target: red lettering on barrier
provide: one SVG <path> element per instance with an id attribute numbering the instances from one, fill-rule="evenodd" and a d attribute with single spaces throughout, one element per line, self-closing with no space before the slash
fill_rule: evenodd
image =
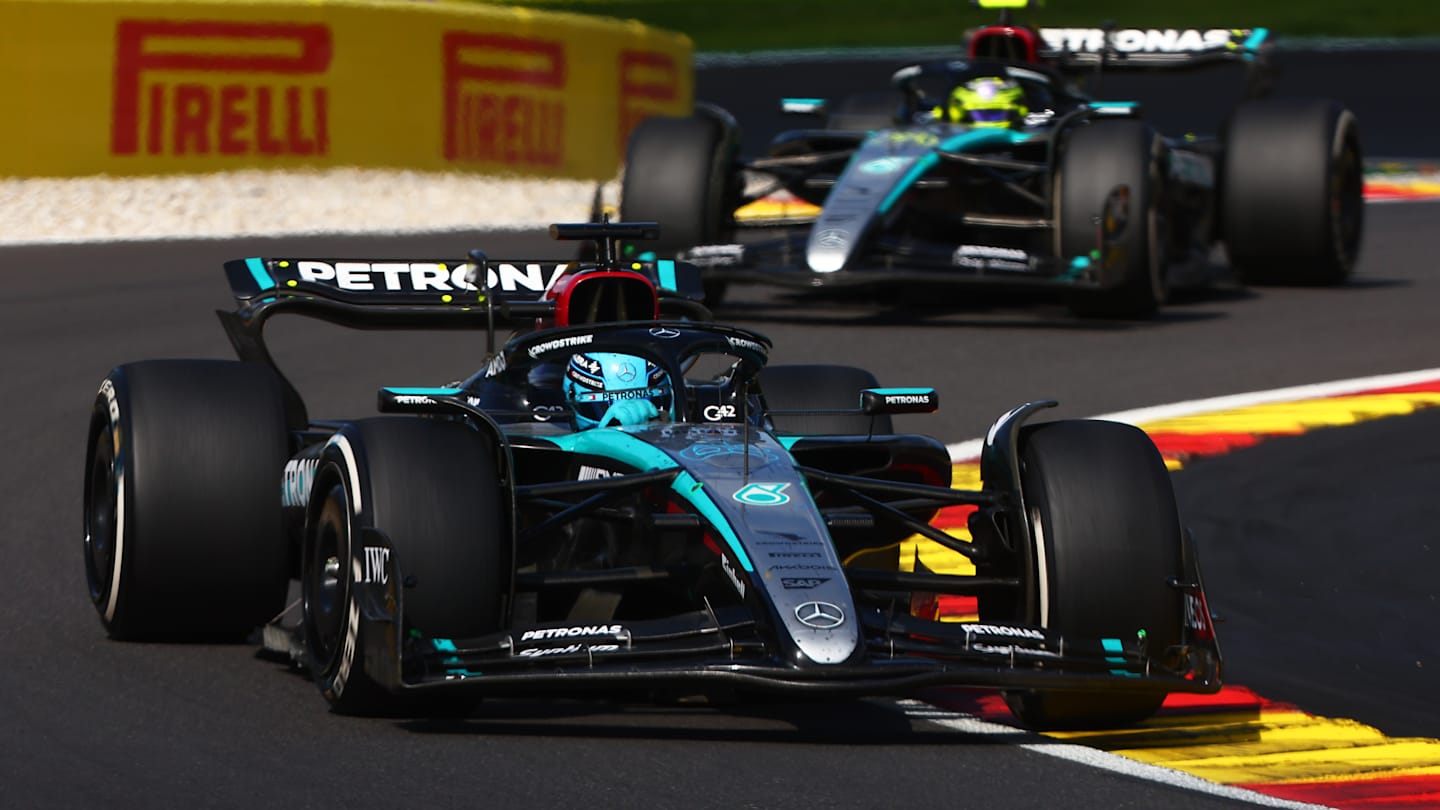
<path id="1" fill-rule="evenodd" d="M 618 105 L 618 151 L 622 156 L 631 131 L 644 118 L 667 111 L 665 106 L 678 99 L 680 80 L 679 67 L 674 57 L 667 53 L 648 51 L 622 50 L 619 55 L 618 68 L 619 82 Z"/>
<path id="2" fill-rule="evenodd" d="M 565 112 L 563 97 L 567 73 L 563 42 L 507 35 L 448 32 L 443 36 L 443 156 L 449 162 L 486 162 L 517 166 L 558 166 L 563 164 Z M 514 92 L 519 88 L 530 88 L 529 92 Z"/>
<path id="3" fill-rule="evenodd" d="M 325 75 L 329 68 L 333 52 L 331 29 L 323 24 L 247 23 L 212 21 L 122 20 L 117 24 L 112 114 L 111 153 L 119 156 L 140 153 L 143 119 L 144 151 L 152 155 L 168 154 L 179 155 L 311 155 L 328 153 L 328 99 L 325 87 L 273 82 L 202 84 L 192 81 L 195 73 L 217 73 L 234 79 L 242 75 L 297 77 Z M 152 78 L 152 74 L 164 71 L 190 73 L 191 82 L 167 83 Z M 233 50 L 236 43 L 254 45 L 241 53 L 217 52 L 217 44 Z M 273 99 L 283 88 L 283 104 L 277 113 Z"/>
<path id="4" fill-rule="evenodd" d="M 190 84 L 179 84 L 175 88 L 174 121 L 174 141 L 172 149 L 173 153 L 179 155 L 192 151 L 202 154 L 209 153 L 206 126 L 210 118 L 209 89 L 202 85 Z"/>

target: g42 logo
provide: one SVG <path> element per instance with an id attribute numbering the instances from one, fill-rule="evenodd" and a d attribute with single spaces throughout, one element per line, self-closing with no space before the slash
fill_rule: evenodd
<path id="1" fill-rule="evenodd" d="M 737 412 L 736 406 L 728 404 L 721 405 L 708 405 L 704 407 L 702 415 L 706 421 L 720 421 L 724 419 L 732 419 L 736 418 Z"/>
<path id="2" fill-rule="evenodd" d="M 735 492 L 733 496 L 734 500 L 751 506 L 771 506 L 780 505 L 790 502 L 790 497 L 783 491 L 790 487 L 790 483 L 752 483 Z"/>

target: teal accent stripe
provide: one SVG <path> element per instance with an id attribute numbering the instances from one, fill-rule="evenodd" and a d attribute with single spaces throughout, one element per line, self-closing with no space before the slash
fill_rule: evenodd
<path id="1" fill-rule="evenodd" d="M 935 393 L 934 388 L 875 388 L 871 389 L 865 389 L 881 395 L 930 395 Z"/>
<path id="2" fill-rule="evenodd" d="M 826 100 L 822 98 L 782 98 L 782 104 L 820 104 Z"/>
<path id="3" fill-rule="evenodd" d="M 643 472 L 675 468 L 679 466 L 668 454 L 622 430 L 600 428 L 561 436 L 546 436 L 546 440 L 569 452 L 609 457 Z M 753 564 L 739 539 L 722 513 L 700 483 L 687 472 L 681 471 L 672 483 L 672 489 L 693 507 L 717 529 L 746 572 L 754 572 Z"/>
<path id="4" fill-rule="evenodd" d="M 694 479 L 688 472 L 681 472 L 672 483 L 672 489 L 683 498 L 692 504 L 720 533 L 746 572 L 754 572 L 754 566 L 739 539 L 724 516 L 704 489 L 702 484 Z"/>
<path id="5" fill-rule="evenodd" d="M 275 282 L 268 272 L 261 258 L 247 258 L 245 261 L 247 268 L 261 290 L 268 289 L 277 286 Z"/>
<path id="6" fill-rule="evenodd" d="M 806 438 L 805 436 L 802 435 L 798 436 L 793 436 L 773 437 L 788 451 L 792 450 L 795 444 Z"/>
<path id="7" fill-rule="evenodd" d="M 1110 638 L 1105 638 L 1101 640 L 1103 650 L 1108 654 L 1105 659 L 1108 664 L 1124 667 L 1126 662 L 1123 656 L 1124 649 L 1121 640 Z M 1112 669 L 1110 674 L 1128 677 L 1139 677 L 1139 674 L 1123 669 Z"/>
<path id="8" fill-rule="evenodd" d="M 448 387 L 436 387 L 430 388 L 424 387 L 414 388 L 392 387 L 384 387 L 385 391 L 392 394 L 406 396 L 454 396 L 461 393 L 463 389 Z"/>
<path id="9" fill-rule="evenodd" d="M 661 260 L 656 263 L 660 286 L 664 289 L 674 291 L 678 291 L 676 280 L 675 263 L 673 260 Z"/>
<path id="10" fill-rule="evenodd" d="M 594 455 L 611 458 L 643 472 L 675 468 L 679 465 L 664 452 L 619 429 L 599 428 L 592 430 L 558 436 L 548 436 L 543 438 L 568 452 Z"/>
<path id="11" fill-rule="evenodd" d="M 1261 45 L 1268 36 L 1268 29 L 1264 28 L 1256 28 L 1241 46 L 1248 50 L 1255 50 Z"/>
<path id="12" fill-rule="evenodd" d="M 1098 109 L 1115 107 L 1118 108 L 1133 109 L 1137 106 L 1137 102 L 1133 101 L 1092 101 L 1088 103 L 1088 107 L 1092 109 Z"/>
<path id="13" fill-rule="evenodd" d="M 431 643 L 437 651 L 444 652 L 456 652 L 457 650 L 453 640 L 445 638 L 433 638 Z"/>
<path id="14" fill-rule="evenodd" d="M 935 150 L 922 155 L 914 162 L 901 180 L 896 183 L 877 208 L 879 214 L 884 215 L 912 185 L 929 171 L 939 160 L 938 151 L 961 152 L 1000 146 L 1011 146 L 1028 140 L 1031 136 L 1026 133 L 1018 133 L 1008 129 L 992 128 L 967 130 L 952 137 L 944 142 Z"/>

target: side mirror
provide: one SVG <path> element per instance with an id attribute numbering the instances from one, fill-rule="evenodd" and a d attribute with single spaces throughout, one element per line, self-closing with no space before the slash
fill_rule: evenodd
<path id="1" fill-rule="evenodd" d="M 869 415 L 915 413 L 931 413 L 938 410 L 938 395 L 933 388 L 877 388 L 861 390 L 861 412 Z"/>

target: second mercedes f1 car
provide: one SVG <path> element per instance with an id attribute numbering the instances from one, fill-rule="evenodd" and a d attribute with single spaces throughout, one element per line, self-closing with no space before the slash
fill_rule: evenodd
<path id="1" fill-rule="evenodd" d="M 779 133 L 763 157 L 738 156 L 738 123 L 720 108 L 700 104 L 689 118 L 653 118 L 642 122 L 629 140 L 620 206 L 622 219 L 665 218 L 667 236 L 657 250 L 704 266 L 709 302 L 715 305 L 729 283 L 766 283 L 800 288 L 927 283 L 1057 288 L 1079 316 L 1138 317 L 1154 313 L 1174 286 L 1200 284 L 1217 276 L 1213 249 L 1222 244 L 1229 263 L 1246 282 L 1325 285 L 1344 282 L 1356 262 L 1362 231 L 1362 157 L 1355 116 L 1334 100 L 1268 97 L 1271 41 L 1266 29 L 1173 32 L 1152 51 L 1136 32 L 1036 30 L 1005 20 L 971 33 L 966 57 L 912 65 L 895 72 L 891 93 L 854 95 L 832 105 L 821 99 L 784 99 L 784 110 L 809 116 L 818 125 Z M 1245 95 L 1216 136 L 1164 136 L 1142 118 L 1139 103 L 1091 98 L 1072 80 L 1104 71 L 1177 70 L 1225 63 L 1243 64 L 1249 73 Z M 737 218 L 736 211 L 778 192 L 812 206 L 800 216 Z"/>
<path id="2" fill-rule="evenodd" d="M 616 262 L 617 242 L 656 236 L 653 224 L 555 225 L 558 236 L 600 240 L 597 263 L 390 261 L 255 258 L 226 264 L 238 309 L 219 313 L 240 360 L 154 360 L 115 367 L 101 383 L 90 422 L 84 507 L 86 581 L 104 626 L 114 638 L 175 640 L 243 636 L 262 624 L 264 645 L 306 666 L 335 710 L 355 713 L 427 711 L 479 696 L 645 690 L 897 695 L 927 685 L 955 684 L 1003 688 L 1019 718 L 1036 727 L 1115 725 L 1148 718 L 1169 692 L 1213 692 L 1220 687 L 1220 659 L 1194 549 L 1182 530 L 1165 465 L 1145 434 L 1130 426 L 1098 421 L 1029 422 L 1052 401 L 1026 403 L 1001 416 L 986 434 L 980 491 L 953 490 L 949 454 L 935 438 L 893 433 L 889 414 L 935 410 L 933 388 L 881 388 L 871 373 L 847 367 L 770 365 L 766 336 L 702 320 L 696 268 L 672 262 Z M 381 388 L 378 415 L 315 419 L 265 349 L 264 324 L 288 312 L 361 328 L 517 330 L 467 377 L 441 386 Z M 902 543 L 936 542 L 970 560 L 969 570 L 938 573 L 902 563 Z M 970 508 L 969 537 L 954 537 L 928 523 L 942 507 Z M 937 615 L 937 595 L 969 599 L 966 616 Z M 300 597 L 286 608 L 292 579 Z"/>

